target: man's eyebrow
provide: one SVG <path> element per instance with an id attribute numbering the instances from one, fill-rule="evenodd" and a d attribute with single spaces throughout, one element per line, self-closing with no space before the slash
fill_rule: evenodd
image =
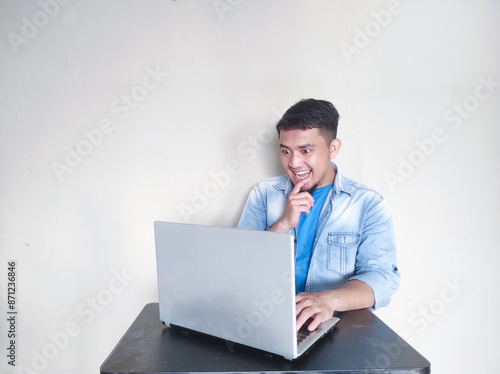
<path id="1" fill-rule="evenodd" d="M 314 145 L 312 144 L 307 143 L 307 144 L 296 147 L 300 149 L 309 148 L 314 148 Z"/>
<path id="2" fill-rule="evenodd" d="M 299 149 L 314 148 L 314 145 L 309 143 L 295 147 Z M 278 146 L 282 148 L 286 148 L 290 149 L 290 147 L 282 144 L 281 144 Z"/>

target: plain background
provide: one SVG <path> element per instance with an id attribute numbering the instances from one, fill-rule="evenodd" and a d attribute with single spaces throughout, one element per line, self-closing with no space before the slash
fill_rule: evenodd
<path id="1" fill-rule="evenodd" d="M 145 304 L 157 301 L 153 220 L 165 220 L 234 227 L 252 185 L 267 177 L 282 174 L 273 126 L 286 109 L 302 98 L 313 97 L 332 101 L 340 112 L 339 137 L 344 143 L 336 162 L 344 174 L 383 193 L 393 213 L 402 282 L 390 305 L 376 313 L 430 361 L 434 373 L 498 373 L 499 299 L 499 192 L 500 2 L 491 0 L 417 1 L 284 1 L 190 0 L 24 1 L 3 0 L 0 4 L 0 168 L 1 321 L 2 373 L 95 373 Z M 6 284 L 8 261 L 16 262 L 16 368 L 7 365 L 8 330 Z"/>

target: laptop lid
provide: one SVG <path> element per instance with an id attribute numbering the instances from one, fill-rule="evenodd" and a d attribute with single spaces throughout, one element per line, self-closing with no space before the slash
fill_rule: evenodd
<path id="1" fill-rule="evenodd" d="M 298 357 L 296 326 L 294 272 L 294 248 L 292 235 L 263 231 L 247 230 L 155 221 L 154 225 L 157 260 L 160 318 L 164 323 L 183 327 L 280 355 L 292 359 Z"/>

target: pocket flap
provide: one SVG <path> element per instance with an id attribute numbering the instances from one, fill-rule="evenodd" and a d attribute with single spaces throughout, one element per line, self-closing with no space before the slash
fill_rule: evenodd
<path id="1" fill-rule="evenodd" d="M 329 244 L 333 244 L 339 246 L 345 247 L 359 244 L 361 235 L 356 233 L 329 233 L 328 236 L 328 242 Z"/>

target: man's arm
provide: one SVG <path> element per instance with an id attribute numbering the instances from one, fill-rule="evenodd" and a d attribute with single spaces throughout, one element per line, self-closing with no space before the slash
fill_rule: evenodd
<path id="1" fill-rule="evenodd" d="M 377 308 L 388 304 L 392 293 L 399 287 L 399 273 L 396 266 L 396 250 L 391 218 L 385 201 L 380 198 L 368 211 L 365 218 L 361 243 L 358 248 L 356 256 L 356 272 L 345 285 L 339 288 L 315 293 L 305 293 L 297 295 L 296 299 L 298 320 L 296 325 L 300 327 L 310 316 L 315 318 L 308 328 L 312 330 L 332 316 L 334 311 L 343 311 L 367 308 Z"/>
<path id="2" fill-rule="evenodd" d="M 334 289 L 311 293 L 301 293 L 296 296 L 297 330 L 310 318 L 314 318 L 308 328 L 311 332 L 321 323 L 332 317 L 335 311 L 344 311 L 360 309 L 372 307 L 375 301 L 373 292 L 371 288 L 363 282 L 359 280 L 354 280 L 347 282 L 344 286 Z"/>
<path id="3" fill-rule="evenodd" d="M 237 228 L 241 229 L 254 230 L 259 230 L 264 231 L 266 228 L 266 207 L 265 196 L 263 196 L 263 192 L 257 184 L 250 192 L 237 225 Z"/>

